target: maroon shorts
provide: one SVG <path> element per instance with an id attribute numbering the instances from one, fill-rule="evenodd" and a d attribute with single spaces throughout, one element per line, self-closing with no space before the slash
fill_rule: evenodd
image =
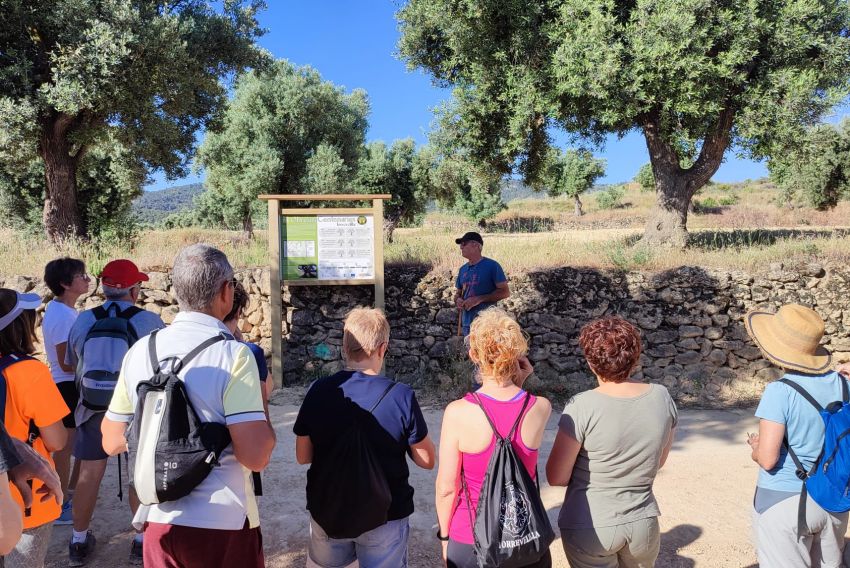
<path id="1" fill-rule="evenodd" d="M 201 528 L 155 523 L 146 523 L 144 530 L 144 544 L 143 548 L 144 564 L 145 568 L 208 568 L 237 566 L 241 568 L 261 568 L 265 567 L 262 539 L 260 528 L 247 528 L 247 520 L 246 527 L 240 530 L 225 530 Z"/>

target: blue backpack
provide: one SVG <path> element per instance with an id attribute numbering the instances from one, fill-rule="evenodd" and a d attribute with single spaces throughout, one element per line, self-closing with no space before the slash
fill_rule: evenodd
<path id="1" fill-rule="evenodd" d="M 831 513 L 842 513 L 850 510 L 850 395 L 846 380 L 842 377 L 841 381 L 842 393 L 842 400 L 829 403 L 825 409 L 800 385 L 787 379 L 780 379 L 781 382 L 794 389 L 816 409 L 824 422 L 825 430 L 824 444 L 820 454 L 808 471 L 805 468 L 788 443 L 787 432 L 783 444 L 796 467 L 796 475 L 804 482 L 798 512 L 798 530 L 802 536 L 806 524 L 805 507 L 807 494 L 825 510 Z"/>

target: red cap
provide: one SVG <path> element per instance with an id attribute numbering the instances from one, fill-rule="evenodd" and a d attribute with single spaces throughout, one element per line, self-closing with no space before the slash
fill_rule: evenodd
<path id="1" fill-rule="evenodd" d="M 144 273 L 139 271 L 138 267 L 131 261 L 126 259 L 120 259 L 111 261 L 105 265 L 100 275 L 103 284 L 117 288 L 128 288 L 142 281 L 148 281 L 149 277 Z"/>

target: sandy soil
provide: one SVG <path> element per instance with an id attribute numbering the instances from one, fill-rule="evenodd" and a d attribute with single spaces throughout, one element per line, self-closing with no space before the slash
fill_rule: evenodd
<path id="1" fill-rule="evenodd" d="M 662 548 L 658 567 L 755 568 L 756 562 L 750 541 L 750 507 L 757 469 L 750 458 L 745 433 L 757 429 L 751 410 L 708 411 L 688 410 L 682 412 L 677 439 L 667 464 L 656 479 L 655 490 L 661 508 Z M 302 567 L 306 565 L 307 522 L 304 491 L 306 468 L 294 462 L 294 439 L 291 430 L 297 411 L 297 394 L 276 393 L 272 413 L 279 438 L 272 464 L 264 474 L 265 495 L 260 504 L 267 562 L 271 568 Z M 115 464 L 109 464 L 92 527 L 98 539 L 98 547 L 89 566 L 98 567 L 126 566 L 132 534 L 129 528 L 130 513 L 127 505 L 117 500 L 117 477 Z M 411 518 L 410 567 L 425 568 L 439 566 L 437 542 L 434 537 L 433 485 L 435 472 L 427 472 L 412 466 L 412 483 L 416 489 L 416 511 Z M 47 567 L 66 566 L 70 527 L 55 527 Z M 554 523 L 563 497 L 563 490 L 543 485 L 542 494 Z M 546 432 L 541 459 L 544 464 L 555 434 L 557 416 L 553 415 Z M 425 407 L 425 415 L 434 436 L 439 433 L 441 409 Z M 552 547 L 556 567 L 567 567 L 560 542 L 556 541 Z"/>

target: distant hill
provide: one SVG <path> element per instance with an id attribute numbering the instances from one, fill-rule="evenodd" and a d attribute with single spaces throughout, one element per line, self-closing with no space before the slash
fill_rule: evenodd
<path id="1" fill-rule="evenodd" d="M 143 223 L 156 224 L 169 215 L 192 207 L 194 197 L 203 191 L 203 185 L 199 183 L 190 184 L 177 186 L 157 191 L 147 191 L 133 202 L 132 209 Z"/>

